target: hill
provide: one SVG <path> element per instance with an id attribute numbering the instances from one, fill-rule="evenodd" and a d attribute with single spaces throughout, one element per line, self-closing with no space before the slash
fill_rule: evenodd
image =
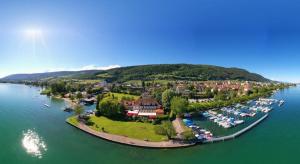
<path id="1" fill-rule="evenodd" d="M 248 72 L 247 70 L 236 68 L 228 68 L 216 66 L 208 65 L 203 65 L 181 64 L 159 64 L 155 65 L 146 65 L 123 67 L 109 70 L 100 72 L 96 76 L 112 81 L 119 81 L 121 82 L 131 80 L 205 80 L 243 80 L 264 82 L 271 81 L 258 74 Z"/>
<path id="2" fill-rule="evenodd" d="M 62 72 L 40 73 L 34 74 L 21 74 L 11 75 L 4 78 L 0 80 L 3 81 L 12 82 L 29 80 L 30 81 L 36 81 L 49 78 L 65 78 L 88 79 L 104 79 L 110 81 L 115 81 L 122 82 L 132 80 L 204 80 L 243 80 L 264 82 L 271 81 L 258 74 L 249 72 L 247 70 L 236 68 L 228 68 L 216 66 L 208 65 L 177 64 L 157 64 L 155 65 L 144 65 L 116 68 L 104 71 L 95 70 L 83 71 L 76 71 L 72 72 L 68 71 Z"/>
<path id="3" fill-rule="evenodd" d="M 51 72 L 42 73 L 24 74 L 16 74 L 7 76 L 1 79 L 0 80 L 0 81 L 5 82 L 12 82 L 29 81 L 37 81 L 45 79 L 54 78 L 72 78 L 87 79 L 91 79 L 97 77 L 94 75 L 100 71 L 98 70 L 86 70 L 84 71 L 69 71 Z"/>

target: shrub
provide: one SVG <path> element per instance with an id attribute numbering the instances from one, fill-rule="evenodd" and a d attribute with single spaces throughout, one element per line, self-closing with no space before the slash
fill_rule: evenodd
<path id="1" fill-rule="evenodd" d="M 166 135 L 166 132 L 164 128 L 160 125 L 159 126 L 155 126 L 154 130 L 156 134 L 162 135 Z"/>
<path id="2" fill-rule="evenodd" d="M 184 131 L 186 132 L 181 133 L 181 134 L 183 138 L 183 139 L 187 140 L 191 140 L 195 139 L 195 135 L 194 135 L 192 130 L 190 129 L 188 130 Z"/>

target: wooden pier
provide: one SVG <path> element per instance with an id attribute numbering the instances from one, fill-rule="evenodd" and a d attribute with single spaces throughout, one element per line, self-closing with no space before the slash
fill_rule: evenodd
<path id="1" fill-rule="evenodd" d="M 202 141 L 202 143 L 210 143 L 222 141 L 233 139 L 241 135 L 251 129 L 258 124 L 268 117 L 268 114 L 265 115 L 261 118 L 248 126 L 246 128 L 242 129 L 239 131 L 233 134 L 221 137 L 214 138 L 210 140 Z"/>

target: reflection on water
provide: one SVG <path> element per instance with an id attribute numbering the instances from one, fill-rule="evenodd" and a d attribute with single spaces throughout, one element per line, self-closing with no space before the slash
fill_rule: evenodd
<path id="1" fill-rule="evenodd" d="M 22 144 L 25 149 L 27 153 L 39 158 L 42 158 L 43 153 L 48 150 L 45 143 L 41 137 L 34 131 L 29 129 L 25 132 L 23 132 Z"/>

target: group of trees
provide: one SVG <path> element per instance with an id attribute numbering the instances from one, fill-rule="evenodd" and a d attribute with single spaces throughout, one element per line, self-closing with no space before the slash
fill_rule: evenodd
<path id="1" fill-rule="evenodd" d="M 44 88 L 44 93 L 42 94 L 53 95 L 63 95 L 67 93 L 71 93 L 80 92 L 86 91 L 89 94 L 100 94 L 103 90 L 104 89 L 100 87 L 98 88 L 94 88 L 92 84 L 86 84 L 78 82 L 75 82 L 71 80 L 65 81 L 67 80 L 62 80 L 56 79 L 58 80 L 50 80 L 46 82 L 39 82 L 40 86 Z M 76 94 L 75 96 L 77 96 Z"/>
<path id="2" fill-rule="evenodd" d="M 166 89 L 162 94 L 162 104 L 164 108 L 165 112 L 170 113 L 170 117 L 174 117 L 172 116 L 175 115 L 179 116 L 186 112 L 187 112 L 188 106 L 189 104 L 186 98 L 183 98 L 177 95 L 176 94 L 173 90 L 169 89 Z"/>
<path id="3" fill-rule="evenodd" d="M 171 122 L 169 121 L 164 121 L 160 124 L 162 125 L 158 125 L 154 127 L 156 128 L 154 129 L 156 134 L 164 135 L 168 137 L 168 139 L 169 139 L 173 138 L 176 134 L 176 132 Z"/>
<path id="4" fill-rule="evenodd" d="M 97 102 L 96 107 L 97 113 L 95 113 L 99 116 L 104 116 L 113 119 L 124 119 L 125 113 L 125 107 L 121 104 L 117 98 L 113 96 L 105 97 L 102 95 L 98 95 L 97 98 Z"/>
<path id="5" fill-rule="evenodd" d="M 189 104 L 187 100 L 183 98 L 179 97 L 175 96 L 177 97 L 173 97 L 171 100 L 171 107 L 170 107 L 173 114 L 178 115 L 179 115 L 179 116 L 188 111 L 188 106 Z"/>

